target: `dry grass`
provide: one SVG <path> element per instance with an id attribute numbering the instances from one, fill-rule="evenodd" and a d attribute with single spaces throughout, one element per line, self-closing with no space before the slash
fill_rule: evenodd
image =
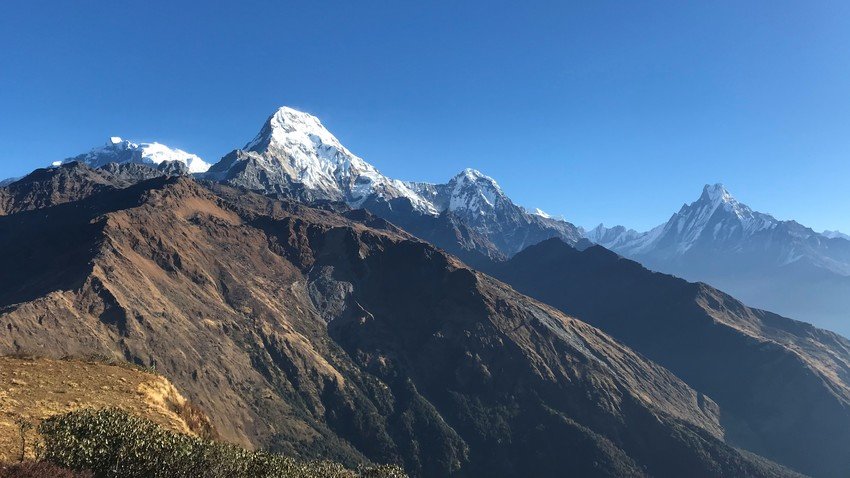
<path id="1" fill-rule="evenodd" d="M 206 413 L 190 401 L 186 400 L 177 405 L 176 413 L 186 424 L 191 431 L 201 438 L 207 440 L 219 440 L 220 436 L 215 428 L 211 423 Z"/>
<path id="2" fill-rule="evenodd" d="M 27 356 L 10 357 L 0 357 L 0 462 L 18 461 L 21 457 L 21 424 L 31 425 L 26 432 L 25 458 L 34 456 L 34 445 L 38 440 L 35 429 L 40 421 L 51 416 L 85 408 L 119 408 L 149 419 L 169 430 L 212 438 L 218 436 L 204 413 L 185 399 L 167 379 L 130 366 L 106 363 L 102 361 L 56 360 Z"/>

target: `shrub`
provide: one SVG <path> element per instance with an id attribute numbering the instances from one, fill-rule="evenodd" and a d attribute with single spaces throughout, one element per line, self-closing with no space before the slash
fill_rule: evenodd
<path id="1" fill-rule="evenodd" d="M 201 476 L 212 478 L 295 478 L 394 478 L 406 476 L 398 467 L 384 466 L 364 468 L 354 472 L 332 462 L 308 462 L 263 452 L 251 452 L 232 445 L 223 444 L 168 431 L 150 421 L 116 409 L 97 410 L 82 410 L 50 418 L 42 422 L 39 428 L 43 441 L 43 459 L 59 466 L 76 470 L 91 470 L 97 478 L 192 478 Z"/>

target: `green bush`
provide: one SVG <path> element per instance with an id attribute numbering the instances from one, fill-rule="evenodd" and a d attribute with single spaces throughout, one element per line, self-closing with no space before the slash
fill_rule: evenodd
<path id="1" fill-rule="evenodd" d="M 291 478 L 396 478 L 406 476 L 399 468 L 392 466 L 371 467 L 353 471 L 331 462 L 306 462 L 264 452 L 251 452 L 235 446 L 218 443 L 168 431 L 150 421 L 116 409 L 82 410 L 50 418 L 42 422 L 39 428 L 43 441 L 43 459 L 62 467 L 77 470 L 91 470 L 97 478 L 193 478 L 197 477 L 222 478 Z"/>

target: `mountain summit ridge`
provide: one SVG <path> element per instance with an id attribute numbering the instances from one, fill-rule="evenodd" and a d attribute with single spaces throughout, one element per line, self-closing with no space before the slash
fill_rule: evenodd
<path id="1" fill-rule="evenodd" d="M 538 241 L 551 237 L 559 237 L 571 243 L 582 239 L 578 228 L 563 220 L 531 214 L 512 202 L 494 179 L 475 169 L 466 168 L 443 184 L 399 180 L 387 177 L 372 165 L 350 151 L 315 116 L 283 105 L 270 115 L 257 135 L 242 148 L 231 152 L 210 168 L 207 178 L 262 193 L 281 194 L 307 202 L 326 200 L 343 202 L 354 208 L 364 208 L 388 220 L 403 221 L 415 235 L 419 229 L 432 227 L 435 220 L 462 236 L 475 235 L 480 236 L 479 246 L 475 246 L 480 253 L 509 256 Z M 499 237 L 508 227 L 521 229 L 507 241 Z"/>
<path id="2" fill-rule="evenodd" d="M 466 168 L 442 184 L 399 180 L 383 175 L 378 169 L 346 148 L 314 115 L 284 105 L 268 116 L 257 134 L 241 148 L 232 151 L 210 166 L 195 155 L 157 143 L 134 143 L 114 136 L 103 146 L 53 165 L 80 162 L 97 169 L 111 163 L 136 163 L 161 167 L 166 162 L 186 164 L 188 174 L 256 192 L 277 195 L 310 204 L 325 201 L 343 203 L 352 208 L 363 208 L 387 220 L 403 224 L 411 232 L 438 244 L 453 253 L 473 262 L 481 257 L 502 258 L 508 257 L 537 242 L 554 236 L 574 245 L 583 239 L 580 229 L 560 217 L 553 217 L 541 212 L 531 212 L 513 202 L 494 179 L 474 168 Z M 9 179 L 0 186 L 6 186 L 14 181 Z"/>
<path id="3" fill-rule="evenodd" d="M 54 166 L 75 162 L 81 162 L 95 168 L 101 167 L 111 163 L 137 163 L 157 166 L 167 162 L 177 162 L 185 164 L 190 173 L 202 173 L 207 171 L 211 165 L 198 156 L 180 149 L 172 148 L 158 142 L 144 143 L 135 143 L 113 135 L 103 146 L 93 148 L 88 152 L 54 163 Z"/>
<path id="4" fill-rule="evenodd" d="M 419 210 L 425 213 L 436 214 L 430 204 L 408 188 L 404 182 L 385 177 L 373 166 L 351 152 L 313 115 L 284 106 L 268 117 L 258 134 L 241 149 L 231 152 L 209 170 L 209 176 L 228 183 L 267 193 L 293 193 L 306 199 L 316 199 L 342 201 L 354 207 L 359 207 L 372 195 L 389 199 L 406 198 Z"/>

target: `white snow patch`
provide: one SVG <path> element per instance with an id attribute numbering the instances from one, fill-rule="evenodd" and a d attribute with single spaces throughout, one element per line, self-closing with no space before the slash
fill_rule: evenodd
<path id="1" fill-rule="evenodd" d="M 93 167 L 100 167 L 112 162 L 124 163 L 132 162 L 157 165 L 167 161 L 178 161 L 186 164 L 190 173 L 199 173 L 206 172 L 211 165 L 202 160 L 199 156 L 155 142 L 151 143 L 135 143 L 112 135 L 104 146 L 96 148 L 82 155 L 58 162 L 60 164 L 75 161 L 83 162 Z"/>
<path id="2" fill-rule="evenodd" d="M 409 199 L 416 209 L 429 214 L 438 214 L 433 204 L 423 198 L 402 181 L 391 179 L 383 175 L 373 166 L 351 152 L 342 145 L 337 138 L 326 129 L 319 119 L 312 115 L 287 107 L 280 107 L 268 120 L 258 135 L 244 146 L 245 150 L 257 152 L 266 159 L 268 167 L 281 171 L 290 178 L 310 189 L 319 191 L 330 197 L 341 197 L 354 207 L 358 207 L 373 194 L 388 199 L 403 197 Z"/>
<path id="3" fill-rule="evenodd" d="M 839 238 L 840 239 L 850 240 L 850 235 L 845 234 L 837 230 L 829 231 L 831 230 L 827 230 L 823 232 L 820 234 L 828 238 L 833 239 Z"/>
<path id="4" fill-rule="evenodd" d="M 538 208 L 534 208 L 531 214 L 542 217 L 547 219 L 551 219 L 552 217 L 551 215 L 542 210 Z"/>

